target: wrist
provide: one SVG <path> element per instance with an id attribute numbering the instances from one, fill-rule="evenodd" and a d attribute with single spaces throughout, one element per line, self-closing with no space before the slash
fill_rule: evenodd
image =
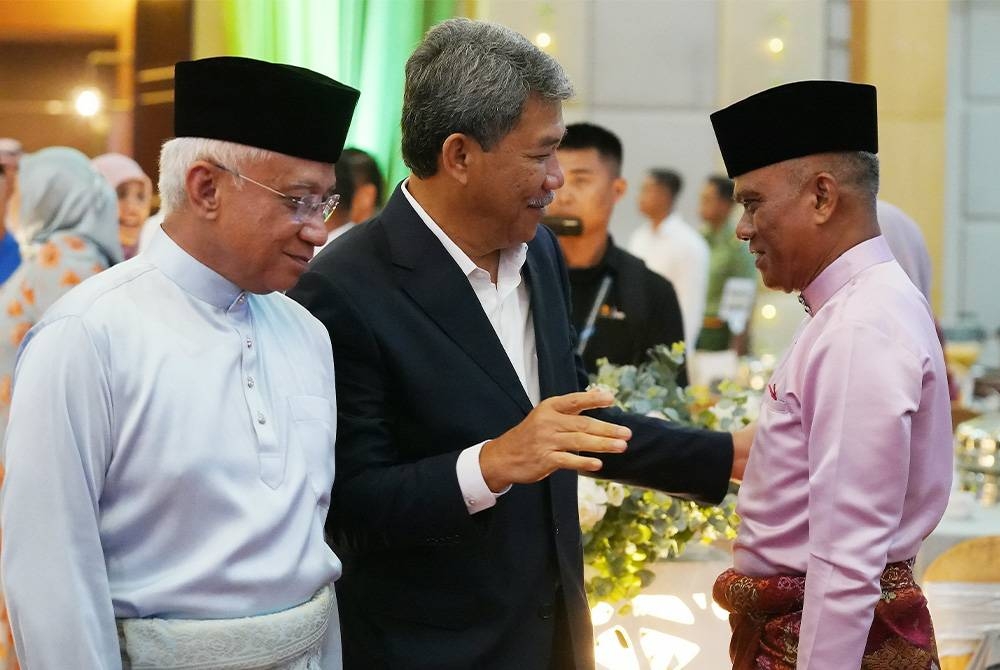
<path id="1" fill-rule="evenodd" d="M 495 440 L 489 440 L 483 444 L 479 454 L 479 464 L 483 479 L 490 491 L 497 495 L 509 487 L 513 482 L 506 474 L 501 458 L 499 457 L 497 445 Z"/>

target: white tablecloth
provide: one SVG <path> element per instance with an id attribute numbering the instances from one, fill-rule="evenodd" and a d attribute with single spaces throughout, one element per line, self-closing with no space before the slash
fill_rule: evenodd
<path id="1" fill-rule="evenodd" d="M 596 657 L 598 670 L 718 670 L 731 667 L 728 654 L 730 631 L 727 614 L 711 600 L 712 587 L 717 576 L 733 564 L 729 551 L 707 547 L 695 546 L 687 549 L 682 559 L 658 563 L 653 568 L 656 577 L 653 583 L 633 601 L 633 614 L 625 616 L 617 615 L 610 606 L 595 608 Z"/>

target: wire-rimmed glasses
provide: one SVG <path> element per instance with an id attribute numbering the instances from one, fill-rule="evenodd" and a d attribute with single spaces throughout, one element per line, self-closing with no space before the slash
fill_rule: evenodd
<path id="1" fill-rule="evenodd" d="M 266 190 L 281 198 L 295 208 L 294 218 L 297 222 L 302 223 L 315 217 L 319 216 L 324 224 L 326 223 L 339 203 L 340 195 L 335 193 L 326 198 L 315 194 L 311 194 L 304 196 L 294 196 L 286 194 L 251 178 L 234 169 L 212 162 L 216 167 Z"/>

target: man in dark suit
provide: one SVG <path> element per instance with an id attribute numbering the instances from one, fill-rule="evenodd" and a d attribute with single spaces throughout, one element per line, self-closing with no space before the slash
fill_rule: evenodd
<path id="1" fill-rule="evenodd" d="M 396 189 L 383 211 L 323 254 L 290 294 L 327 325 L 333 343 L 338 399 L 337 472 L 328 530 L 345 567 L 338 585 L 346 670 L 593 669 L 592 629 L 583 586 L 581 544 L 576 498 L 577 470 L 647 485 L 706 501 L 718 501 L 726 491 L 731 472 L 741 476 L 750 436 L 706 433 L 604 409 L 613 399 L 603 391 L 580 392 L 587 379 L 575 349 L 566 272 L 555 238 L 538 224 L 563 178 L 555 152 L 564 132 L 560 103 L 573 93 L 562 67 L 520 35 L 499 25 L 453 18 L 432 29 L 407 63 L 403 119 L 403 154 L 413 175 Z"/>
<path id="2" fill-rule="evenodd" d="M 623 151 L 620 139 L 606 128 L 591 123 L 577 123 L 568 125 L 557 154 L 565 179 L 547 213 L 557 217 L 576 217 L 581 223 L 579 234 L 558 237 L 568 268 L 572 299 L 572 318 L 579 337 L 578 350 L 588 371 L 596 372 L 596 361 L 605 357 L 612 363 L 637 365 L 647 360 L 647 351 L 657 345 L 684 341 L 683 321 L 676 293 L 668 280 L 648 269 L 642 260 L 616 246 L 608 231 L 615 204 L 624 194 L 628 184 L 621 174 Z M 682 366 L 678 372 L 678 385 L 687 385 L 686 367 Z"/>

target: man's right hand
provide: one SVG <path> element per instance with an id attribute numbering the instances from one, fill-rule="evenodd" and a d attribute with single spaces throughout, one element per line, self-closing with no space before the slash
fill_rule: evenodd
<path id="1" fill-rule="evenodd" d="M 612 406 L 614 400 L 612 395 L 605 391 L 594 390 L 551 397 L 538 404 L 523 421 L 497 438 L 485 443 L 480 452 L 480 467 L 487 486 L 496 493 L 514 483 L 533 483 L 546 477 L 559 468 L 594 473 L 602 468 L 602 462 L 597 458 L 581 456 L 573 452 L 620 453 L 626 449 L 631 433 L 629 428 L 580 415 L 584 411 Z"/>
<path id="2" fill-rule="evenodd" d="M 753 442 L 755 437 L 757 426 L 755 422 L 733 432 L 733 463 L 731 475 L 732 480 L 742 481 Z"/>

